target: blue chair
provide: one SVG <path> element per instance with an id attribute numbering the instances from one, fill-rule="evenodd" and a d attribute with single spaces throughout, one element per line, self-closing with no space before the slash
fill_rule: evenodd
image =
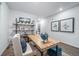
<path id="1" fill-rule="evenodd" d="M 55 45 L 57 46 L 49 49 L 48 50 L 47 52 L 49 56 L 62 56 L 62 50 L 59 46 L 58 48 L 58 45 Z"/>

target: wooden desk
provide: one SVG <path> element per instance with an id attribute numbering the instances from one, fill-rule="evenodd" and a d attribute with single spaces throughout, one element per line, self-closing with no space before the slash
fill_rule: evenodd
<path id="1" fill-rule="evenodd" d="M 41 37 L 38 35 L 28 35 L 29 40 L 33 41 L 36 45 L 36 46 L 41 53 L 42 56 L 43 54 L 43 52 L 52 47 L 57 45 L 60 41 L 54 40 L 56 39 L 48 38 L 48 42 L 44 43 L 42 41 Z"/>

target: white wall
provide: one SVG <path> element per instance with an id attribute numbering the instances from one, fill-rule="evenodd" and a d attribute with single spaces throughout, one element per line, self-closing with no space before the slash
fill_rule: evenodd
<path id="1" fill-rule="evenodd" d="M 0 9 L 0 17 L 1 15 L 0 20 L 0 55 L 1 55 L 8 45 L 8 20 L 9 10 L 7 4 L 3 2 L 2 4 L 1 2 Z"/>
<path id="2" fill-rule="evenodd" d="M 47 31 L 50 37 L 55 38 L 64 42 L 68 44 L 79 48 L 79 6 L 76 7 L 68 10 L 67 10 L 56 15 L 49 17 L 48 20 L 46 20 L 48 23 L 46 26 Z M 75 19 L 75 24 L 74 33 L 70 33 L 62 32 L 55 32 L 51 31 L 51 23 L 52 19 L 51 21 L 52 18 L 55 22 L 55 20 L 59 20 L 67 18 L 71 18 L 69 17 L 74 17 Z M 47 26 L 48 26 L 48 27 L 47 28 Z"/>
<path id="3" fill-rule="evenodd" d="M 13 10 L 10 10 L 10 14 L 9 25 L 9 36 L 11 36 L 12 38 L 13 33 L 12 35 L 13 29 L 15 29 L 15 27 L 13 25 L 13 23 L 16 23 L 15 19 L 16 21 L 16 18 L 22 17 L 31 18 L 31 19 L 36 21 L 38 18 L 36 15 L 33 15 L 25 12 Z"/>
<path id="4" fill-rule="evenodd" d="M 0 20 L 1 18 L 1 2 L 0 4 Z"/>
<path id="5" fill-rule="evenodd" d="M 48 23 L 45 21 L 48 19 L 42 17 L 38 18 L 39 20 L 39 22 L 38 22 L 40 25 L 40 32 L 43 33 L 41 32 L 46 32 L 47 29 L 45 28 Z"/>

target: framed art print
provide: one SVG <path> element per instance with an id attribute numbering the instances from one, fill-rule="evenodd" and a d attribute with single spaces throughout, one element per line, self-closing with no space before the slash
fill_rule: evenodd
<path id="1" fill-rule="evenodd" d="M 74 18 L 66 18 L 68 19 L 64 19 L 60 21 L 60 31 L 63 32 L 68 32 L 73 33 L 74 31 Z"/>
<path id="2" fill-rule="evenodd" d="M 51 24 L 51 31 L 54 31 L 58 32 L 59 30 L 59 21 L 52 21 Z"/>

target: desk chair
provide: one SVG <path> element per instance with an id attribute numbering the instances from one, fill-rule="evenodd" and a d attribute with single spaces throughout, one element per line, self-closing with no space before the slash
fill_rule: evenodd
<path id="1" fill-rule="evenodd" d="M 53 47 L 49 49 L 48 50 L 47 52 L 49 56 L 62 56 L 62 48 L 58 47 L 58 45 L 55 46 L 57 47 Z"/>
<path id="2" fill-rule="evenodd" d="M 13 38 L 12 40 L 14 53 L 15 56 L 26 56 L 31 55 L 29 56 L 33 55 L 33 52 L 29 44 L 30 43 L 25 43 L 27 44 L 27 48 L 24 54 L 22 51 L 22 49 L 20 39 L 20 34 L 16 34 Z"/>

